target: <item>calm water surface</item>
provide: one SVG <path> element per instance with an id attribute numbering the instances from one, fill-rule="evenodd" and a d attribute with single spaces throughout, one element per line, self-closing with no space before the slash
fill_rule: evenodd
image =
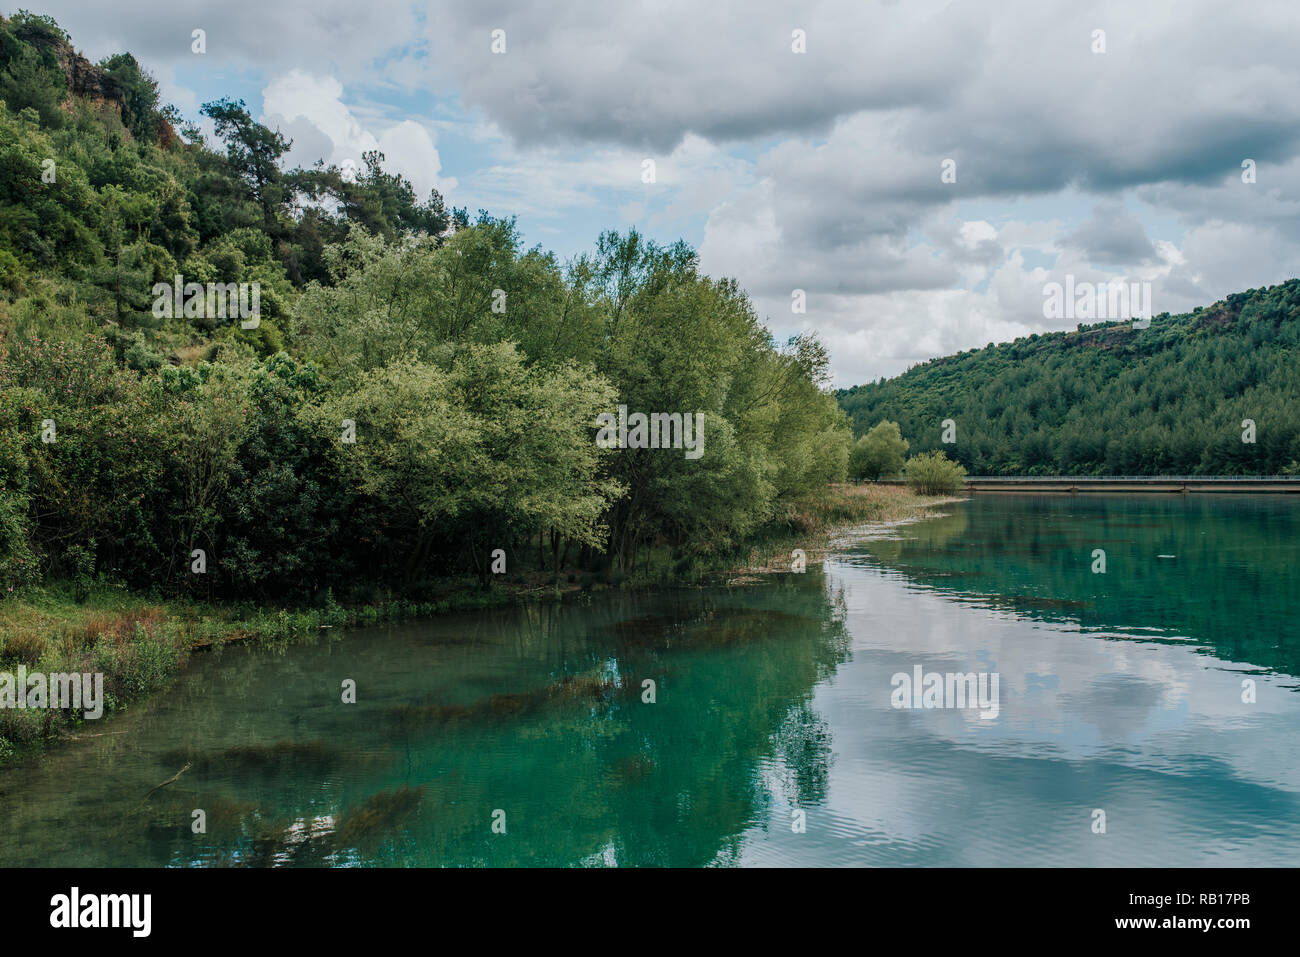
<path id="1" fill-rule="evenodd" d="M 948 515 L 842 544 L 824 566 L 752 587 L 593 596 L 589 604 L 526 608 L 358 632 L 279 653 L 246 648 L 197 658 L 172 690 L 88 730 L 93 733 L 43 759 L 0 772 L 0 865 L 1056 865 L 1296 865 L 1300 854 L 1300 503 L 1287 496 L 987 496 L 947 508 Z M 998 674 L 1000 713 L 990 720 L 969 709 L 894 709 L 891 677 L 922 671 Z M 340 703 L 343 680 L 357 681 L 357 704 Z M 207 834 L 191 833 L 193 809 L 206 811 Z M 188 762 L 192 765 L 172 786 L 143 797 Z M 1105 550 L 1106 574 L 1094 574 L 1094 549 Z M 1106 833 L 1094 833 L 1094 810 L 1105 811 Z M 1243 703 L 1243 680 L 1254 681 L 1254 703 Z M 655 703 L 643 702 L 645 680 L 654 681 Z"/>

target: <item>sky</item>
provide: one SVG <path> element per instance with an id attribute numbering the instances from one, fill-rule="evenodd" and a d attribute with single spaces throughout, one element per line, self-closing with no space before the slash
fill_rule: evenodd
<path id="1" fill-rule="evenodd" d="M 737 279 L 777 339 L 815 331 L 829 349 L 835 386 L 894 376 L 923 360 L 1039 332 L 1074 328 L 1079 319 L 1044 317 L 1045 286 L 1065 282 L 1150 282 L 1153 313 L 1176 313 L 1300 275 L 1300 3 L 1031 0 L 777 3 L 766 0 L 568 0 L 558 3 L 488 0 L 412 3 L 401 0 L 172 0 L 166 2 L 27 0 L 27 9 L 54 16 L 88 59 L 128 50 L 158 79 L 163 98 L 197 121 L 201 104 L 225 96 L 244 99 L 253 115 L 293 139 L 288 166 L 361 161 L 361 152 L 375 148 L 424 195 L 436 187 L 451 205 L 517 217 L 523 238 L 567 259 L 592 248 L 601 230 L 635 228 L 664 244 L 682 237 L 698 249 L 703 272 Z"/>

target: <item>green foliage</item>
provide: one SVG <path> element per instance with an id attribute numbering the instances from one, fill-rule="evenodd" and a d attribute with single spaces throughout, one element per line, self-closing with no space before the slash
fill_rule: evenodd
<path id="1" fill-rule="evenodd" d="M 95 573 L 95 544 L 92 539 L 88 547 L 76 544 L 70 546 L 65 550 L 64 561 L 67 574 L 73 585 L 77 602 L 84 602 L 89 596 Z"/>
<path id="2" fill-rule="evenodd" d="M 318 428 L 312 412 L 327 388 L 316 367 L 280 353 L 250 366 L 247 381 L 247 420 L 222 498 L 218 572 L 241 595 L 288 595 L 300 600 L 344 584 L 356 572 L 356 559 L 369 557 L 355 530 L 372 521 L 357 502 L 333 458 L 329 437 Z"/>
<path id="3" fill-rule="evenodd" d="M 936 450 L 912 456 L 907 462 L 904 469 L 906 480 L 918 493 L 925 495 L 939 495 L 955 493 L 963 487 L 966 471 L 960 464 L 952 461 L 942 452 Z"/>
<path id="4" fill-rule="evenodd" d="M 107 58 L 100 65 L 106 75 L 112 79 L 121 92 L 121 114 L 123 123 L 136 139 L 147 141 L 157 138 L 165 119 L 160 113 L 160 103 L 157 82 L 141 68 L 133 56 L 128 53 L 120 53 Z"/>
<path id="5" fill-rule="evenodd" d="M 167 468 L 174 447 L 163 397 L 155 383 L 117 366 L 105 341 L 93 337 L 65 343 L 34 338 L 12 348 L 0 370 L 0 393 L 14 397 L 7 440 L 15 449 L 14 460 L 25 464 L 20 480 L 28 497 L 32 545 L 45 556 L 62 556 L 67 547 L 95 540 L 100 543 L 99 567 L 126 568 L 149 561 L 153 528 L 161 521 L 153 508 L 159 472 Z M 54 424 L 53 442 L 42 441 L 46 420 Z"/>
<path id="6" fill-rule="evenodd" d="M 1132 329 L 1129 323 L 1104 323 L 1074 332 L 1036 336 L 920 364 L 899 377 L 842 391 L 838 398 L 859 432 L 884 418 L 896 421 L 916 451 L 946 448 L 973 474 L 1275 474 L 1300 457 L 1300 279 L 1274 286 L 1235 294 L 1206 309 L 1180 316 L 1160 315 L 1145 329 Z M 949 418 L 957 424 L 957 443 L 942 444 L 942 422 Z M 1258 425 L 1255 443 L 1241 441 L 1246 418 Z"/>
<path id="7" fill-rule="evenodd" d="M 67 38 L 51 18 L 20 11 L 7 21 L 0 16 L 0 97 L 15 114 L 31 108 L 44 126 L 58 128 L 64 122 L 59 107 L 67 93 L 67 83 L 54 54 L 56 43 Z"/>
<path id="8" fill-rule="evenodd" d="M 103 214 L 83 168 L 65 163 L 61 172 L 56 157 L 67 132 L 56 134 L 41 126 L 35 111 L 16 112 L 0 107 L 0 247 L 26 268 L 49 268 L 63 262 L 78 265 L 94 262 L 102 253 L 102 243 L 96 236 Z M 47 170 L 54 172 L 54 181 L 49 183 Z"/>
<path id="9" fill-rule="evenodd" d="M 306 351 L 319 356 L 327 372 L 349 378 L 409 354 L 429 361 L 447 341 L 494 342 L 514 340 L 529 357 L 542 362 L 595 359 L 594 346 L 605 332 L 598 309 L 589 300 L 589 290 L 568 288 L 553 257 L 536 250 L 521 253 L 514 221 L 482 217 L 474 226 L 463 228 L 445 242 L 424 236 L 412 243 L 392 243 L 353 224 L 345 241 L 322 250 L 330 282 L 311 282 L 298 303 L 292 331 Z"/>
<path id="10" fill-rule="evenodd" d="M 909 445 L 908 441 L 902 438 L 898 423 L 883 420 L 874 426 L 853 445 L 849 455 L 849 476 L 858 480 L 875 480 L 884 475 L 898 474 L 903 468 Z"/>
<path id="11" fill-rule="evenodd" d="M 368 151 L 363 154 L 364 171 L 343 170 L 333 165 L 325 167 L 322 161 L 311 171 L 297 170 L 287 176 L 293 189 L 312 202 L 332 201 L 348 221 L 359 225 L 370 232 L 390 240 L 406 232 L 439 237 L 450 227 L 450 218 L 441 195 L 435 189 L 424 203 L 418 203 L 413 186 L 400 175 L 383 172 L 382 165 L 386 158 L 381 151 Z"/>
<path id="12" fill-rule="evenodd" d="M 736 283 L 699 276 L 695 252 L 682 242 L 663 248 L 632 231 L 625 236 L 610 232 L 599 237 L 596 256 L 579 264 L 590 279 L 594 301 L 605 317 L 606 345 L 598 366 L 611 377 L 628 412 L 697 413 L 703 416 L 706 451 L 698 461 L 652 449 L 621 449 L 611 461 L 611 474 L 630 490 L 611 512 L 609 550 L 626 569 L 633 563 L 641 546 L 659 538 L 704 552 L 728 548 L 762 524 L 782 516 L 786 506 L 813 488 L 844 477 L 849 439 L 847 424 L 825 387 L 827 358 L 813 338 L 796 339 L 780 352 Z"/>
<path id="13" fill-rule="evenodd" d="M 20 595 L 24 587 L 36 584 L 39 579 L 39 563 L 30 540 L 31 527 L 27 515 L 28 501 L 26 497 L 11 493 L 8 489 L 0 487 L 0 601 L 12 598 L 17 588 Z"/>
<path id="14" fill-rule="evenodd" d="M 601 515 L 620 488 L 598 473 L 597 447 L 587 433 L 587 425 L 613 397 L 609 386 L 586 369 L 571 365 L 556 370 L 528 369 L 512 343 L 460 348 L 444 368 L 407 358 L 362 376 L 354 388 L 327 403 L 320 413 L 321 428 L 342 437 L 337 424 L 350 414 L 359 437 L 354 445 L 339 444 L 342 467 L 353 477 L 358 491 L 385 511 L 384 532 L 404 545 L 406 578 L 415 574 L 436 543 L 453 554 L 461 551 L 481 574 L 487 574 L 492 547 L 527 538 L 544 529 L 593 547 L 602 539 Z"/>

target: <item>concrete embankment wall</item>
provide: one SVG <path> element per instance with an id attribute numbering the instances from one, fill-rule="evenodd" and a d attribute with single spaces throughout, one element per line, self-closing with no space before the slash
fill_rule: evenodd
<path id="1" fill-rule="evenodd" d="M 1300 477 L 1276 476 L 1253 478 L 1211 477 L 1018 477 L 972 476 L 964 484 L 964 491 L 974 494 L 1001 493 L 1048 493 L 1071 494 L 1136 492 L 1143 493 L 1300 493 Z M 881 479 L 879 484 L 905 484 L 904 479 Z"/>
<path id="2" fill-rule="evenodd" d="M 1062 493 L 1073 494 L 1130 492 L 1147 493 L 1300 493 L 1300 480 L 1274 477 L 1255 479 L 1221 478 L 1173 478 L 1163 477 L 1141 478 L 1092 478 L 1030 479 L 991 477 L 974 477 L 965 482 L 965 491 L 976 494 L 997 493 Z"/>

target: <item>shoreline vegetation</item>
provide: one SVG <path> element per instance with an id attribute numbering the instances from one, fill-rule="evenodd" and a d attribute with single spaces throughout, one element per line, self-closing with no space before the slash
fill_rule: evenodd
<path id="1" fill-rule="evenodd" d="M 922 495 L 905 486 L 841 483 L 799 502 L 782 523 L 771 525 L 734 550 L 696 561 L 684 573 L 667 546 L 646 550 L 643 564 L 626 574 L 613 569 L 601 575 L 540 569 L 536 563 L 485 588 L 474 576 L 442 580 L 418 601 L 408 597 L 345 607 L 329 597 L 317 606 L 276 607 L 229 601 L 207 602 L 182 597 L 136 593 L 121 584 L 101 579 L 89 585 L 60 580 L 0 604 L 0 672 L 13 670 L 20 664 L 45 673 L 103 672 L 105 676 L 105 716 L 119 713 L 170 685 L 195 653 L 219 653 L 227 646 L 248 643 L 279 649 L 301 642 L 344 640 L 348 629 L 530 602 L 580 601 L 590 594 L 613 589 L 753 585 L 771 575 L 791 572 L 791 551 L 801 548 L 809 565 L 820 562 L 843 532 L 865 526 L 899 524 L 934 516 L 933 507 L 959 499 Z M 92 732 L 87 721 L 71 712 L 51 709 L 0 709 L 0 768 Z"/>
<path id="2" fill-rule="evenodd" d="M 850 461 L 854 434 L 832 388 L 827 349 L 809 332 L 780 341 L 735 279 L 705 275 L 692 245 L 611 229 L 569 260 L 525 241 L 516 217 L 452 207 L 436 189 L 421 198 L 379 150 L 362 154 L 363 168 L 288 167 L 292 142 L 228 97 L 202 104 L 210 134 L 161 101 L 157 80 L 127 51 L 89 63 L 53 18 L 21 11 L 0 22 L 0 346 L 0 671 L 20 664 L 43 675 L 101 673 L 110 714 L 164 686 L 194 651 L 242 640 L 276 645 L 376 623 L 622 586 L 688 585 L 808 549 L 829 526 L 886 519 L 911 493 L 850 489 L 844 479 L 903 469 L 919 494 L 955 489 L 960 468 L 939 452 L 907 458 L 896 427 L 880 427 Z M 77 729 L 52 711 L 0 707 L 0 761 Z"/>

